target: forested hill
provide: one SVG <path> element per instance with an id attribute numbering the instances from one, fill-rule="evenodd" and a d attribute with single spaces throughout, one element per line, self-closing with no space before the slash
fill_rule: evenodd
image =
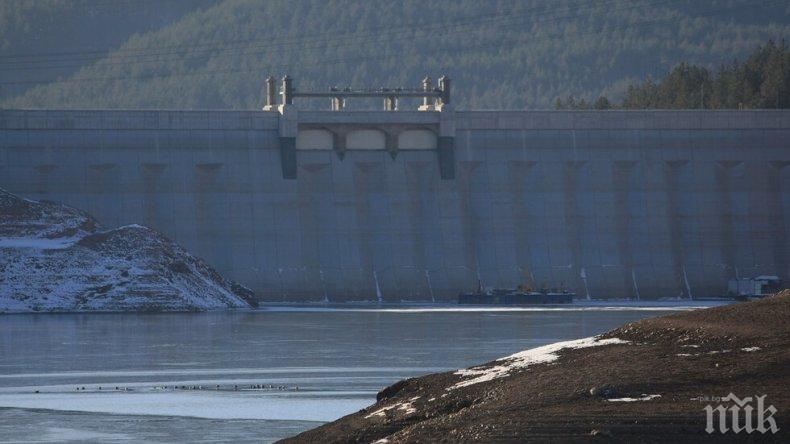
<path id="1" fill-rule="evenodd" d="M 119 48 L 97 61 L 81 57 L 86 48 L 64 44 L 57 47 L 61 56 L 30 56 L 28 65 L 16 63 L 16 77 L 0 86 L 27 90 L 0 103 L 5 107 L 217 108 L 256 109 L 262 105 L 261 87 L 267 74 L 295 76 L 297 88 L 326 88 L 333 85 L 363 87 L 416 86 L 424 75 L 448 74 L 454 81 L 454 100 L 459 108 L 552 108 L 557 98 L 571 96 L 593 100 L 601 95 L 620 99 L 630 85 L 650 76 L 657 78 L 681 61 L 712 68 L 743 58 L 770 39 L 790 38 L 790 3 L 785 0 L 548 0 L 544 1 L 448 0 L 357 1 L 353 0 L 225 0 L 184 14 L 171 24 L 129 37 Z M 57 82 L 45 83 L 26 75 L 26 69 L 49 64 L 85 64 L 82 68 Z"/>
<path id="2" fill-rule="evenodd" d="M 603 95 L 593 102 L 572 97 L 557 100 L 555 107 L 560 109 L 761 109 L 790 108 L 790 49 L 785 41 L 777 43 L 770 40 L 744 60 L 722 66 L 716 71 L 712 72 L 705 68 L 685 63 L 680 63 L 658 81 L 648 78 L 642 83 L 629 86 L 621 102 L 613 102 Z"/>
<path id="3" fill-rule="evenodd" d="M 148 32 L 169 25 L 187 13 L 210 5 L 215 0 L 0 0 L 0 98 L 21 94 L 38 82 L 66 77 L 93 61 L 102 59 L 108 52 L 118 48 L 134 34 Z"/>

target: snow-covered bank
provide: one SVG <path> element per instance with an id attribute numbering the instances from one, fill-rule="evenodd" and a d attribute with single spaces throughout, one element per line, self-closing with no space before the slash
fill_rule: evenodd
<path id="1" fill-rule="evenodd" d="M 487 365 L 458 370 L 454 374 L 467 378 L 446 389 L 451 390 L 508 376 L 512 372 L 527 369 L 532 365 L 553 362 L 557 360 L 561 351 L 571 349 L 577 349 L 616 344 L 629 344 L 629 342 L 616 338 L 599 339 L 598 336 L 574 340 L 559 342 L 527 350 L 502 358 Z"/>
<path id="2" fill-rule="evenodd" d="M 24 199 L 0 189 L 0 312 L 127 311 L 186 311 L 250 307 L 254 302 L 254 294 L 244 287 L 226 280 L 202 260 L 190 254 L 178 245 L 152 229 L 138 225 L 130 225 L 105 231 L 96 220 L 85 212 L 57 203 Z"/>

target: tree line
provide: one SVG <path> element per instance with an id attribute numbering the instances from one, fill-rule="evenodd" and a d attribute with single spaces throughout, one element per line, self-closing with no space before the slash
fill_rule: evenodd
<path id="1" fill-rule="evenodd" d="M 603 95 L 592 101 L 570 96 L 565 99 L 556 99 L 555 109 L 761 109 L 777 109 L 790 107 L 790 52 L 785 41 L 776 42 L 770 40 L 765 44 L 759 47 L 742 62 L 737 60 L 714 71 L 685 62 L 678 64 L 660 81 L 655 81 L 649 77 L 639 84 L 631 84 L 619 102 L 612 101 Z"/>

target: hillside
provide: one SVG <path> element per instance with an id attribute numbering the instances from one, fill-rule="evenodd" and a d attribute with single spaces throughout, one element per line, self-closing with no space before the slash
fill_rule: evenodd
<path id="1" fill-rule="evenodd" d="M 209 266 L 154 230 L 138 225 L 131 225 L 105 231 L 94 218 L 84 212 L 58 203 L 26 200 L 0 189 L 0 308 L 0 312 L 61 311 L 187 311 L 226 308 L 246 308 L 255 304 L 253 292 L 237 284 L 227 281 Z"/>
<path id="2" fill-rule="evenodd" d="M 346 86 L 417 85 L 422 76 L 446 73 L 455 80 L 455 99 L 460 108 L 551 108 L 557 98 L 572 96 L 592 100 L 601 95 L 618 100 L 630 84 L 649 76 L 657 77 L 681 61 L 712 68 L 745 56 L 772 37 L 777 41 L 790 35 L 790 3 L 779 1 L 720 0 L 701 2 L 690 0 L 604 0 L 596 3 L 577 0 L 515 2 L 500 0 L 438 0 L 427 3 L 421 1 L 281 0 L 262 2 L 251 0 L 228 0 L 189 13 L 170 25 L 130 37 L 123 45 L 99 61 L 89 62 L 71 76 L 53 84 L 39 84 L 37 79 L 14 82 L 32 88 L 24 94 L 1 103 L 7 107 L 215 108 L 256 109 L 262 104 L 261 89 L 265 76 L 288 73 L 297 79 L 297 88 L 325 88 L 332 85 Z M 79 64 L 79 53 L 62 57 Z"/>
<path id="3" fill-rule="evenodd" d="M 97 0 L 5 0 L 0 3 L 0 98 L 14 97 L 22 94 L 39 83 L 66 78 L 82 67 L 101 59 L 127 41 L 131 36 L 159 29 L 172 23 L 187 13 L 210 5 L 215 0 Z"/>
<path id="4" fill-rule="evenodd" d="M 790 376 L 790 290 L 756 302 L 743 303 L 639 321 L 596 337 L 547 345 L 472 368 L 403 380 L 379 392 L 376 404 L 331 423 L 303 433 L 284 442 L 400 443 L 405 442 L 586 442 L 593 438 L 614 442 L 706 442 L 712 438 L 717 442 L 786 442 L 790 432 L 790 390 L 787 383 Z M 767 411 L 762 417 L 774 420 L 778 433 L 730 433 L 726 436 L 706 434 L 706 405 L 731 407 L 733 402 L 719 401 L 730 393 L 745 401 L 748 396 L 754 411 L 752 426 L 770 427 L 770 422 L 759 423 L 754 397 L 766 395 L 765 408 L 772 405 L 778 410 L 773 416 Z M 742 412 L 740 426 L 745 425 Z"/>

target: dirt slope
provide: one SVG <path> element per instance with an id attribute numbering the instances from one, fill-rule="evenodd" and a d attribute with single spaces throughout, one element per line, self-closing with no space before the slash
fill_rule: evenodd
<path id="1" fill-rule="evenodd" d="M 462 371 L 437 374 L 401 381 L 381 391 L 375 405 L 285 441 L 290 442 L 465 442 L 582 441 L 603 439 L 622 442 L 655 442 L 725 440 L 789 441 L 790 420 L 790 290 L 768 299 L 644 320 L 626 325 L 598 337 L 561 346 L 549 346 Z M 775 406 L 779 433 L 748 437 L 746 433 L 722 435 L 706 433 L 705 405 L 719 406 L 709 399 L 730 394 L 742 397 L 768 395 L 764 402 Z M 615 401 L 627 397 L 634 401 Z"/>

